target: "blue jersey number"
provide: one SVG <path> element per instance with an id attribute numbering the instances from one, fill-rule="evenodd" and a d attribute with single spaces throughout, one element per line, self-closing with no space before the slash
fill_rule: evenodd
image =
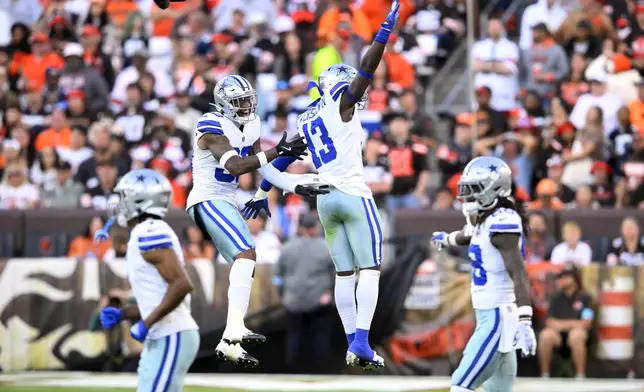
<path id="1" fill-rule="evenodd" d="M 337 151 L 325 125 L 320 117 L 316 117 L 311 123 L 304 123 L 302 130 L 307 141 L 308 147 L 311 152 L 314 165 L 317 168 L 334 160 L 337 156 Z M 318 135 L 320 136 L 314 138 L 314 136 Z"/>
<path id="2" fill-rule="evenodd" d="M 215 173 L 215 179 L 220 182 L 229 183 L 238 183 L 238 177 L 232 175 L 222 168 L 216 168 Z M 239 148 L 234 148 L 238 155 L 242 157 L 250 155 L 252 147 L 250 146 Z"/>
<path id="3" fill-rule="evenodd" d="M 487 274 L 483 266 L 482 254 L 480 246 L 471 243 L 468 249 L 468 254 L 470 258 L 473 269 L 472 273 L 474 285 L 481 286 L 485 285 L 487 281 Z"/>

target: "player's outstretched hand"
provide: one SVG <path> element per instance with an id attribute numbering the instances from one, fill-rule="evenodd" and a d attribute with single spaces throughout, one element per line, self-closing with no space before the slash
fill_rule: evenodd
<path id="1" fill-rule="evenodd" d="M 432 235 L 431 242 L 440 250 L 448 246 L 447 240 L 448 236 L 448 232 L 434 232 Z"/>
<path id="2" fill-rule="evenodd" d="M 106 307 L 101 310 L 100 314 L 100 318 L 101 324 L 104 329 L 111 329 L 117 324 L 121 322 L 122 318 L 122 313 L 120 309 L 112 307 Z"/>
<path id="3" fill-rule="evenodd" d="M 393 2 L 392 0 L 392 5 L 390 10 L 385 20 L 382 25 L 383 28 L 393 29 L 393 28 L 398 20 L 399 16 L 399 11 L 400 5 L 399 0 L 394 0 Z"/>
<path id="4" fill-rule="evenodd" d="M 270 212 L 267 198 L 256 198 L 254 197 L 246 203 L 242 211 L 242 216 L 246 219 L 253 219 L 257 217 L 261 211 L 261 210 L 265 210 L 268 216 L 271 217 L 271 213 Z"/>
<path id="5" fill-rule="evenodd" d="M 140 342 L 146 341 L 145 340 L 148 333 L 148 329 L 145 325 L 143 321 L 144 320 L 140 320 L 130 328 L 130 334 L 132 338 Z"/>
<path id="6" fill-rule="evenodd" d="M 288 156 L 293 157 L 299 160 L 303 160 L 302 157 L 306 155 L 307 151 L 307 146 L 304 137 L 300 135 L 296 137 L 290 141 L 287 141 L 287 132 L 283 132 L 283 136 L 277 146 L 275 147 L 279 156 Z"/>
<path id="7" fill-rule="evenodd" d="M 328 185 L 310 186 L 301 185 L 297 185 L 294 190 L 296 194 L 307 197 L 313 197 L 319 195 L 328 194 L 330 191 Z"/>
<path id="8" fill-rule="evenodd" d="M 106 242 L 109 238 L 109 231 L 111 227 L 114 222 L 114 218 L 109 218 L 102 229 L 97 230 L 94 235 L 94 242 L 99 243 Z"/>

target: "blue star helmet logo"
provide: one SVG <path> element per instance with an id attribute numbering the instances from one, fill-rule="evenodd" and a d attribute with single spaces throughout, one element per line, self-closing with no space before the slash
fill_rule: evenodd
<path id="1" fill-rule="evenodd" d="M 497 166 L 491 164 L 488 168 L 491 172 L 497 172 Z"/>
<path id="2" fill-rule="evenodd" d="M 348 70 L 349 70 L 346 66 L 342 65 L 343 66 L 338 67 L 338 73 L 341 74 L 348 74 Z"/>
<path id="3" fill-rule="evenodd" d="M 221 85 L 219 89 L 219 93 L 223 93 L 226 88 L 231 86 L 228 79 L 225 79 Z"/>
<path id="4" fill-rule="evenodd" d="M 144 182 L 145 180 L 145 176 L 143 175 L 138 175 L 137 178 L 137 182 L 145 183 Z"/>

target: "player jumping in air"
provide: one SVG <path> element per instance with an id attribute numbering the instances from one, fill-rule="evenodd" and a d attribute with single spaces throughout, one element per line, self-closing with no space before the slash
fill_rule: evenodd
<path id="1" fill-rule="evenodd" d="M 358 71 L 348 65 L 333 65 L 319 75 L 319 86 L 309 83 L 319 89 L 321 98 L 309 106 L 308 110 L 298 117 L 298 129 L 305 137 L 321 182 L 331 185 L 331 193 L 317 198 L 317 204 L 327 243 L 337 271 L 335 287 L 335 302 L 344 327 L 349 347 L 346 356 L 347 364 L 360 366 L 366 370 L 372 370 L 384 367 L 384 360 L 373 351 L 369 343 L 369 332 L 378 298 L 382 244 L 382 233 L 379 214 L 370 189 L 366 184 L 363 175 L 362 149 L 363 131 L 357 109 L 365 107 L 367 99 L 366 90 L 382 57 L 391 32 L 398 18 L 399 2 L 394 0 L 391 9 L 369 49 L 362 60 Z M 243 212 L 246 217 L 255 217 L 262 208 L 268 210 L 266 196 L 271 184 L 264 183 L 254 198 L 248 202 Z M 275 166 L 283 171 L 290 162 L 276 161 Z M 360 270 L 360 279 L 356 289 L 355 267 Z"/>
<path id="2" fill-rule="evenodd" d="M 130 234 L 125 258 L 128 278 L 137 304 L 123 308 L 105 307 L 100 314 L 101 325 L 108 330 L 124 320 L 140 320 L 130 328 L 130 334 L 136 340 L 145 343 L 138 367 L 138 392 L 161 391 L 178 392 L 183 390 L 183 379 L 198 353 L 200 338 L 198 327 L 191 315 L 190 302 L 191 282 L 184 268 L 184 256 L 178 236 L 163 219 L 167 212 L 171 197 L 171 185 L 167 179 L 151 169 L 139 169 L 128 173 L 120 180 L 115 189 L 120 194 L 120 201 L 113 211 L 118 224 L 129 229 Z"/>
<path id="3" fill-rule="evenodd" d="M 472 160 L 465 168 L 458 185 L 459 199 L 463 204 L 463 211 L 468 222 L 463 230 L 450 233 L 440 232 L 433 233 L 432 242 L 440 248 L 444 246 L 469 246 L 468 251 L 472 267 L 472 280 L 471 291 L 476 320 L 476 328 L 465 349 L 460 365 L 453 374 L 451 392 L 462 392 L 473 391 L 482 386 L 486 392 L 511 392 L 517 369 L 515 350 L 520 347 L 523 356 L 535 355 L 537 344 L 531 321 L 533 311 L 530 305 L 529 282 L 522 254 L 522 238 L 525 232 L 525 220 L 520 209 L 511 198 L 512 186 L 512 175 L 510 167 L 500 159 L 492 157 L 479 157 Z"/>
<path id="4" fill-rule="evenodd" d="M 197 123 L 192 159 L 193 187 L 187 199 L 187 209 L 191 218 L 203 233 L 205 238 L 211 239 L 219 252 L 231 266 L 229 279 L 227 324 L 222 339 L 215 351 L 219 357 L 246 366 L 257 367 L 258 361 L 247 353 L 241 346 L 262 343 L 266 338 L 245 328 L 244 320 L 249 302 L 256 256 L 254 243 L 247 224 L 237 209 L 235 195 L 240 175 L 257 171 L 264 177 L 283 190 L 310 197 L 329 192 L 323 188 L 300 185 L 307 177 L 284 174 L 268 163 L 280 156 L 299 159 L 306 154 L 306 146 L 303 137 L 299 136 L 291 141 L 286 141 L 286 132 L 275 148 L 260 152 L 260 120 L 256 114 L 257 98 L 255 90 L 245 78 L 230 74 L 219 81 L 214 90 L 215 112 L 204 114 Z"/>

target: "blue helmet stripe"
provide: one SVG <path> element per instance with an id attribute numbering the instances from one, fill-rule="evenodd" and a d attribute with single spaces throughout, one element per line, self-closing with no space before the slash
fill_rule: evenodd
<path id="1" fill-rule="evenodd" d="M 231 76 L 235 81 L 241 88 L 245 89 L 248 87 L 246 86 L 245 86 L 243 81 L 242 78 L 241 78 L 236 75 L 231 75 Z"/>

